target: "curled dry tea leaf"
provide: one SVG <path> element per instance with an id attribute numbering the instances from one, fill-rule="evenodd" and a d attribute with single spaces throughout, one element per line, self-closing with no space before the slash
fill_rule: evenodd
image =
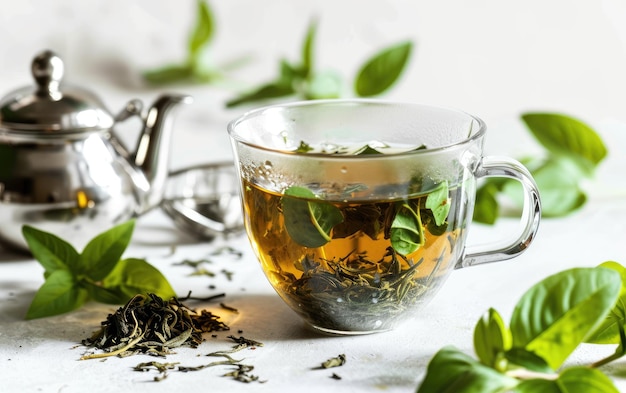
<path id="1" fill-rule="evenodd" d="M 321 364 L 321 368 L 328 369 L 326 368 L 331 368 L 343 366 L 346 362 L 346 358 L 345 354 L 341 354 L 336 357 L 331 358 L 325 361 Z"/>
<path id="2" fill-rule="evenodd" d="M 196 311 L 189 308 L 175 298 L 165 300 L 154 294 L 134 296 L 127 304 L 108 316 L 106 320 L 101 323 L 101 328 L 89 338 L 83 340 L 83 344 L 101 349 L 103 352 L 85 355 L 80 359 L 90 359 L 137 353 L 144 353 L 162 355 L 169 353 L 170 349 L 184 345 L 196 347 L 202 342 L 202 332 L 230 330 L 228 326 L 220 321 L 218 317 L 206 310 Z"/>

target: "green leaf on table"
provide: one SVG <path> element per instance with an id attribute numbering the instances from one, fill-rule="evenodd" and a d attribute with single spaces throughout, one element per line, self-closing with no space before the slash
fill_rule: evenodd
<path id="1" fill-rule="evenodd" d="M 119 261 L 130 241 L 134 226 L 134 220 L 130 220 L 96 236 L 86 246 L 82 254 L 78 254 L 69 243 L 51 234 L 24 225 L 22 230 L 34 256 L 46 269 L 44 283 L 33 299 L 27 315 L 29 319 L 59 314 L 74 310 L 91 298 L 97 301 L 109 303 L 124 303 L 138 293 L 155 293 L 163 297 L 173 297 L 174 293 L 166 278 L 155 268 L 143 260 L 127 259 Z"/>
<path id="2" fill-rule="evenodd" d="M 505 352 L 511 348 L 512 342 L 511 333 L 498 312 L 494 309 L 490 308 L 477 323 L 475 327 L 473 339 L 475 352 L 479 360 L 485 365 L 501 371 L 505 368 L 499 365 Z"/>
<path id="3" fill-rule="evenodd" d="M 78 266 L 80 257 L 74 247 L 64 240 L 48 232 L 42 231 L 27 225 L 22 226 L 22 233 L 26 241 L 30 251 L 33 255 L 45 269 L 46 274 L 50 274 L 57 270 L 64 269 L 74 269 Z"/>
<path id="4" fill-rule="evenodd" d="M 448 346 L 441 349 L 431 360 L 427 368 L 426 376 L 418 388 L 417 393 L 490 393 L 503 392 L 516 386 L 518 381 L 482 364 L 453 347 Z"/>
<path id="5" fill-rule="evenodd" d="M 372 57 L 364 63 L 357 74 L 354 87 L 357 95 L 363 97 L 369 97 L 381 94 L 392 86 L 398 79 L 402 73 L 409 59 L 413 44 L 409 40 L 386 48 Z"/>
<path id="6" fill-rule="evenodd" d="M 142 259 L 129 258 L 120 261 L 110 273 L 102 282 L 102 287 L 105 291 L 97 291 L 98 301 L 114 304 L 123 304 L 137 294 L 153 293 L 165 299 L 168 299 L 176 295 L 170 284 L 160 271 Z"/>
<path id="7" fill-rule="evenodd" d="M 510 326 L 513 338 L 513 347 L 525 349 L 544 359 L 553 370 L 559 368 L 576 347 L 593 333 L 612 308 L 620 292 L 621 286 L 620 274 L 608 269 L 586 268 L 574 268 L 552 275 L 531 287 L 521 298 L 514 309 L 511 319 Z"/>
<path id="8" fill-rule="evenodd" d="M 93 280 L 97 281 L 101 280 L 109 274 L 115 267 L 130 242 L 134 228 L 135 220 L 129 220 L 110 229 L 98 235 L 87 244 L 80 256 L 80 264 L 73 271 L 77 274 L 85 274 Z"/>
<path id="9" fill-rule="evenodd" d="M 342 222 L 344 218 L 339 208 L 327 202 L 321 200 L 317 201 L 316 196 L 312 191 L 304 187 L 292 186 L 285 190 L 282 200 L 283 211 L 286 229 L 291 238 L 297 243 L 303 246 L 312 248 L 321 246 L 330 241 L 330 231 L 336 225 Z"/>
<path id="10" fill-rule="evenodd" d="M 601 161 L 606 157 L 607 150 L 601 138 L 593 129 L 583 122 L 572 117 L 560 114 L 546 113 L 525 113 L 521 117 L 531 132 L 535 137 L 549 152 L 559 155 L 566 155 L 576 157 L 582 159 L 581 165 L 589 172 Z"/>
<path id="11" fill-rule="evenodd" d="M 196 24 L 191 33 L 189 38 L 188 47 L 189 58 L 191 64 L 197 58 L 204 47 L 209 44 L 213 37 L 214 33 L 214 22 L 212 13 L 207 2 L 203 0 L 197 0 Z"/>
<path id="12" fill-rule="evenodd" d="M 415 251 L 425 243 L 425 239 L 419 209 L 413 210 L 409 204 L 400 202 L 398 203 L 396 212 L 390 228 L 390 238 L 393 249 L 397 252 L 403 255 L 407 255 Z"/>
<path id="13" fill-rule="evenodd" d="M 431 210 L 435 219 L 436 226 L 442 225 L 445 221 L 447 217 L 450 210 L 450 202 L 448 188 L 448 184 L 446 180 L 438 185 L 435 189 L 428 194 L 425 205 L 426 208 Z"/>
<path id="14" fill-rule="evenodd" d="M 617 262 L 612 261 L 608 261 L 599 265 L 599 268 L 605 268 L 617 271 L 620 275 L 622 282 L 619 298 L 608 315 L 601 324 L 595 331 L 592 336 L 587 339 L 586 342 L 601 344 L 621 344 L 620 331 L 620 327 L 626 330 L 626 268 Z"/>
<path id="15" fill-rule="evenodd" d="M 521 382 L 518 386 L 511 390 L 515 393 L 619 393 L 619 391 L 608 377 L 599 370 L 585 367 L 573 367 L 565 370 L 555 380 L 539 379 L 532 379 Z"/>
<path id="16" fill-rule="evenodd" d="M 72 273 L 66 270 L 54 270 L 49 276 L 36 294 L 32 302 L 26 315 L 26 319 L 33 319 L 55 315 L 71 311 L 77 309 L 85 303 L 87 299 L 87 291 L 78 285 Z"/>

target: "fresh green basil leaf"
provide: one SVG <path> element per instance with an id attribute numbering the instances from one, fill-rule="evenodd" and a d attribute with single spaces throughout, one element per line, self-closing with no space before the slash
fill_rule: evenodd
<path id="1" fill-rule="evenodd" d="M 601 268 L 605 268 L 617 271 L 620 275 L 622 282 L 619 298 L 608 315 L 590 338 L 585 341 L 587 342 L 601 344 L 621 344 L 620 333 L 620 326 L 626 329 L 626 269 L 619 263 L 612 261 L 607 261 L 598 266 Z"/>
<path id="2" fill-rule="evenodd" d="M 202 48 L 210 42 L 214 33 L 214 23 L 212 13 L 207 2 L 203 0 L 197 0 L 197 17 L 196 24 L 190 35 L 188 47 L 190 60 L 189 63 L 194 63 Z"/>
<path id="3" fill-rule="evenodd" d="M 541 199 L 543 217 L 559 217 L 564 216 L 578 209 L 584 205 L 587 199 L 586 195 L 582 190 L 580 184 L 585 175 L 580 170 L 573 160 L 567 156 L 552 155 L 544 159 L 526 159 L 521 161 L 530 171 L 538 187 Z M 507 181 L 503 188 L 504 193 L 512 199 L 520 208 L 523 204 L 521 185 L 516 181 Z"/>
<path id="4" fill-rule="evenodd" d="M 504 356 L 508 362 L 509 368 L 513 368 L 513 365 L 539 373 L 550 374 L 554 372 L 544 359 L 531 352 L 528 351 L 522 348 L 512 348 L 504 354 Z"/>
<path id="5" fill-rule="evenodd" d="M 111 272 L 121 258 L 131 239 L 134 228 L 135 220 L 129 220 L 110 229 L 98 235 L 89 242 L 84 249 L 80 257 L 80 268 L 75 273 L 84 274 L 95 281 L 101 280 Z"/>
<path id="6" fill-rule="evenodd" d="M 557 369 L 581 342 L 588 338 L 599 325 L 613 307 L 621 289 L 621 280 L 618 273 L 609 269 L 577 268 L 564 271 L 548 277 L 530 288 L 522 297 L 513 311 L 510 326 L 513 337 L 513 347 L 525 349 L 544 359 L 552 369 Z"/>
<path id="7" fill-rule="evenodd" d="M 99 295 L 97 300 L 115 304 L 123 304 L 137 294 L 153 293 L 165 299 L 168 299 L 176 295 L 170 284 L 160 271 L 144 260 L 140 259 L 129 258 L 119 261 L 111 273 L 103 279 L 101 286 L 107 291 L 100 291 Z"/>
<path id="8" fill-rule="evenodd" d="M 79 255 L 72 245 L 60 238 L 48 232 L 42 231 L 27 225 L 22 226 L 22 232 L 32 254 L 44 268 L 47 275 L 57 270 L 68 269 L 73 272 L 79 268 Z"/>
<path id="9" fill-rule="evenodd" d="M 516 388 L 511 390 L 515 393 L 619 393 L 619 391 L 608 377 L 599 370 L 585 367 L 571 367 L 562 372 L 556 380 L 536 379 L 527 380 L 520 383 Z"/>
<path id="10" fill-rule="evenodd" d="M 156 69 L 143 72 L 142 77 L 148 82 L 155 85 L 164 84 L 168 84 L 178 82 L 192 78 L 194 72 L 193 67 L 187 64 L 182 65 L 171 65 Z"/>
<path id="11" fill-rule="evenodd" d="M 478 358 L 484 365 L 494 368 L 502 372 L 506 367 L 500 367 L 500 363 L 503 353 L 510 349 L 512 344 L 511 332 L 505 324 L 500 315 L 495 309 L 490 308 L 477 323 L 474 330 L 474 334 L 473 338 L 475 351 Z"/>
<path id="12" fill-rule="evenodd" d="M 342 83 L 341 77 L 335 72 L 330 71 L 328 72 L 322 72 L 313 74 L 305 85 L 304 92 L 305 98 L 309 100 L 322 99 L 331 99 L 341 97 Z"/>
<path id="13" fill-rule="evenodd" d="M 123 304 L 128 301 L 129 297 L 119 291 L 115 288 L 111 289 L 101 286 L 101 283 L 99 284 L 87 281 L 82 281 L 81 286 L 86 289 L 90 299 L 101 303 L 108 304 Z"/>
<path id="14" fill-rule="evenodd" d="M 314 68 L 314 52 L 313 50 L 317 27 L 317 21 L 315 20 L 310 23 L 302 48 L 302 67 L 303 77 L 307 78 L 311 76 Z"/>
<path id="15" fill-rule="evenodd" d="M 568 155 L 578 157 L 586 160 L 594 166 L 604 159 L 607 153 L 607 150 L 602 140 L 599 136 L 591 127 L 579 120 L 566 115 L 549 113 L 525 113 L 521 117 L 524 122 L 535 137 L 542 145 L 552 153 Z"/>
<path id="16" fill-rule="evenodd" d="M 360 231 L 375 240 L 383 230 L 382 220 L 383 220 L 381 208 L 376 205 L 362 205 L 356 208 L 348 207 L 343 210 L 344 221 L 333 227 L 332 238 L 346 238 Z"/>
<path id="17" fill-rule="evenodd" d="M 261 100 L 277 98 L 289 96 L 295 94 L 295 91 L 292 85 L 278 82 L 272 82 L 258 88 L 252 92 L 244 94 L 234 99 L 227 101 L 226 106 L 230 108 L 244 104 L 246 104 Z"/>
<path id="18" fill-rule="evenodd" d="M 280 64 L 280 74 L 277 84 L 288 86 L 293 86 L 295 80 L 301 77 L 302 69 L 298 67 L 293 65 L 285 59 L 281 59 Z"/>
<path id="19" fill-rule="evenodd" d="M 293 186 L 285 190 L 282 200 L 285 228 L 292 239 L 297 243 L 303 246 L 312 248 L 319 247 L 330 241 L 330 231 L 336 225 L 343 222 L 344 218 L 339 208 L 327 202 L 314 200 L 316 197 L 314 193 L 308 189 L 303 187 Z"/>
<path id="20" fill-rule="evenodd" d="M 497 198 L 499 191 L 498 187 L 492 182 L 488 181 L 477 190 L 473 216 L 473 221 L 490 225 L 494 224 L 499 215 L 499 204 Z"/>
<path id="21" fill-rule="evenodd" d="M 390 238 L 393 249 L 397 252 L 403 255 L 408 255 L 415 251 L 425 243 L 423 228 L 419 212 L 419 210 L 414 210 L 406 203 L 398 203 L 396 213 L 392 222 L 390 232 Z"/>
<path id="22" fill-rule="evenodd" d="M 363 97 L 368 97 L 378 95 L 382 93 L 391 87 L 395 83 L 402 73 L 409 59 L 413 44 L 409 40 L 386 48 L 365 62 L 365 63 L 358 72 L 355 83 L 355 90 L 357 95 Z"/>
<path id="23" fill-rule="evenodd" d="M 427 368 L 426 376 L 418 388 L 417 393 L 490 393 L 503 392 L 516 386 L 518 381 L 482 364 L 453 347 L 448 346 L 441 349 L 431 360 Z"/>
<path id="24" fill-rule="evenodd" d="M 32 319 L 56 315 L 68 312 L 77 309 L 87 301 L 87 291 L 78 285 L 73 274 L 66 270 L 55 270 L 49 276 L 36 294 L 27 312 L 26 319 Z"/>
<path id="25" fill-rule="evenodd" d="M 383 154 L 382 152 L 372 147 L 368 144 L 356 150 L 353 154 L 356 155 L 378 155 Z"/>
<path id="26" fill-rule="evenodd" d="M 446 180 L 437 186 L 434 190 L 429 193 L 426 199 L 425 207 L 431 210 L 435 219 L 436 226 L 442 225 L 445 221 L 447 217 L 450 210 L 450 201 L 449 197 L 448 184 Z"/>

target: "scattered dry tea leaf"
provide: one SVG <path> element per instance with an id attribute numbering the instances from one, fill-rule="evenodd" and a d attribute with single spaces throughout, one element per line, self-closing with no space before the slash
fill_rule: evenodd
<path id="1" fill-rule="evenodd" d="M 345 354 L 341 354 L 336 357 L 332 358 L 331 358 L 327 360 L 321 364 L 321 368 L 327 369 L 328 368 L 338 367 L 344 365 L 346 362 L 346 358 Z"/>

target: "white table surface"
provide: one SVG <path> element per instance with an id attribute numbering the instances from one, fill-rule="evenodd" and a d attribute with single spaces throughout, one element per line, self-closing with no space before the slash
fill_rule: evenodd
<path id="1" fill-rule="evenodd" d="M 282 55 L 295 57 L 309 15 L 320 9 L 328 13 L 320 40 L 328 45 L 319 60 L 325 64 L 344 64 L 343 70 L 354 69 L 354 52 L 367 53 L 408 35 L 421 43 L 413 71 L 390 98 L 459 107 L 483 117 L 488 122 L 487 153 L 517 155 L 538 150 L 515 116 L 525 110 L 563 110 L 590 122 L 606 141 L 610 153 L 586 188 L 590 197 L 586 207 L 568 217 L 543 220 L 537 238 L 527 252 L 513 260 L 455 271 L 425 311 L 412 321 L 391 332 L 357 337 L 327 337 L 311 332 L 271 289 L 243 236 L 201 243 L 178 231 L 159 209 L 139 218 L 133 240 L 125 256 L 144 257 L 162 271 L 182 297 L 190 290 L 199 297 L 225 292 L 224 303 L 240 310 L 237 315 L 221 309 L 218 303 L 187 302 L 192 308 L 207 308 L 220 315 L 232 330 L 210 337 L 197 349 L 182 348 L 163 360 L 191 366 L 208 363 L 207 353 L 230 348 L 229 333 L 263 342 L 265 346 L 237 353 L 265 383 L 244 384 L 221 376 L 226 368 L 211 368 L 189 373 L 171 372 L 165 381 L 151 382 L 155 373 L 137 373 L 131 368 L 142 361 L 161 360 L 145 356 L 79 361 L 86 348 L 80 345 L 116 307 L 90 303 L 79 310 L 61 316 L 25 321 L 23 317 L 37 289 L 43 282 L 43 269 L 32 258 L 0 248 L 0 392 L 160 392 L 181 391 L 276 392 L 292 390 L 303 392 L 413 392 L 423 377 L 428 360 L 444 345 L 453 345 L 472 355 L 472 332 L 477 319 L 490 307 L 495 307 L 507 319 L 520 296 L 533 284 L 552 273 L 571 267 L 594 266 L 610 259 L 626 264 L 626 123 L 623 94 L 625 84 L 623 30 L 613 31 L 626 15 L 615 0 L 602 1 L 602 6 L 561 1 L 547 9 L 544 1 L 531 1 L 524 9 L 508 8 L 490 0 L 478 7 L 456 0 L 457 19 L 447 19 L 449 6 L 421 2 L 377 1 L 353 15 L 346 27 L 339 24 L 357 2 L 346 2 L 334 15 L 336 1 L 309 2 L 304 12 L 285 1 L 273 3 L 271 8 L 244 13 L 253 2 L 218 2 L 221 21 L 245 18 L 234 24 L 222 23 L 222 29 L 240 44 L 237 48 L 218 41 L 218 51 L 240 53 L 263 46 L 262 71 L 249 80 L 262 81 L 274 76 L 275 59 Z M 2 28 L 0 85 L 3 92 L 30 82 L 28 71 L 30 57 L 40 49 L 57 46 L 67 57 L 73 81 L 96 90 L 115 112 L 133 96 L 152 101 L 158 90 L 123 86 L 124 80 L 114 79 L 129 65 L 143 68 L 180 56 L 181 25 L 187 22 L 189 14 L 175 15 L 169 1 L 138 2 L 122 13 L 123 2 L 97 1 L 95 5 L 67 0 L 53 6 L 45 2 L 2 2 Z M 184 87 L 197 101 L 178 112 L 171 162 L 172 169 L 232 158 L 224 125 L 241 111 L 219 109 L 228 93 L 203 87 Z M 244 252 L 244 257 L 211 257 L 216 277 L 190 276 L 191 268 L 173 265 L 184 259 L 202 259 L 226 244 Z M 484 243 L 516 229 L 516 220 L 502 219 L 494 227 L 472 225 L 469 243 Z M 611 353 L 614 347 L 585 345 L 570 358 L 569 364 L 589 363 Z M 626 358 L 604 368 L 621 390 L 626 391 Z M 279 10 L 292 13 L 291 27 L 298 30 L 293 36 L 282 37 L 283 27 L 271 22 Z M 314 370 L 323 360 L 345 353 L 347 364 L 337 369 Z M 179 35 L 160 37 L 171 13 Z M 528 30 L 527 18 L 537 16 L 536 28 Z M 234 272 L 231 282 L 219 271 L 223 269 Z M 564 18 L 571 22 L 556 28 L 553 22 Z M 557 42 L 562 50 L 547 59 Z M 499 20 L 484 12 L 493 8 Z M 65 23 L 51 22 L 50 13 Z M 591 72 L 599 63 L 603 72 Z M 334 371 L 342 380 L 330 378 Z M 263 29 L 252 29 L 258 21 Z M 607 45 L 596 45 L 594 37 Z"/>
<path id="2" fill-rule="evenodd" d="M 201 355 L 230 348 L 229 333 L 263 342 L 265 346 L 235 354 L 255 367 L 254 373 L 267 383 L 244 384 L 221 376 L 226 370 L 222 367 L 187 373 L 171 372 L 168 378 L 157 383 L 151 381 L 155 373 L 139 373 L 131 370 L 138 363 L 157 359 L 143 355 L 125 358 L 79 361 L 86 348 L 80 345 L 116 307 L 90 303 L 79 310 L 65 315 L 29 321 L 24 320 L 26 309 L 43 280 L 41 266 L 29 257 L 3 250 L 0 256 L 0 376 L 2 391 L 63 392 L 101 392 L 123 390 L 159 392 L 175 389 L 214 389 L 218 391 L 284 391 L 295 388 L 303 392 L 312 391 L 407 392 L 414 391 L 424 374 L 427 362 L 442 346 L 451 344 L 472 355 L 472 331 L 477 319 L 490 307 L 496 307 L 507 319 L 517 299 L 534 283 L 552 273 L 571 267 L 596 265 L 609 259 L 626 263 L 624 240 L 626 232 L 626 182 L 623 173 L 626 162 L 620 153 L 626 149 L 626 125 L 609 124 L 606 130 L 611 140 L 611 152 L 590 188 L 590 201 L 581 211 L 564 218 L 543 220 L 537 238 L 527 252 L 513 260 L 455 271 L 425 311 L 395 331 L 358 337 L 328 337 L 311 332 L 278 297 L 265 279 L 244 235 L 208 242 L 199 242 L 179 232 L 161 211 L 156 210 L 139 219 L 132 243 L 125 255 L 129 257 L 144 257 L 164 273 L 181 297 L 191 290 L 197 297 L 225 293 L 224 303 L 240 310 L 234 314 L 220 308 L 219 303 L 187 302 L 192 308 L 207 308 L 219 315 L 232 329 L 228 332 L 219 332 L 217 338 L 210 337 L 196 349 L 181 349 L 161 360 L 192 366 L 213 361 Z M 470 228 L 470 242 L 485 242 L 516 230 L 515 219 L 502 219 L 493 227 L 475 225 Z M 612 351 L 612 347 L 584 345 L 570 360 L 571 364 L 590 362 Z M 214 262 L 206 268 L 217 273 L 216 277 L 189 276 L 193 268 L 173 265 L 185 259 L 196 260 L 209 257 Z M 311 370 L 325 360 L 340 354 L 347 355 L 347 362 L 341 369 Z M 626 387 L 623 371 L 626 359 L 605 368 L 621 388 Z M 241 259 L 226 255 L 208 256 L 225 244 L 245 253 Z M 231 282 L 220 272 L 224 269 L 234 272 Z M 341 376 L 341 381 L 330 378 L 333 372 Z"/>

